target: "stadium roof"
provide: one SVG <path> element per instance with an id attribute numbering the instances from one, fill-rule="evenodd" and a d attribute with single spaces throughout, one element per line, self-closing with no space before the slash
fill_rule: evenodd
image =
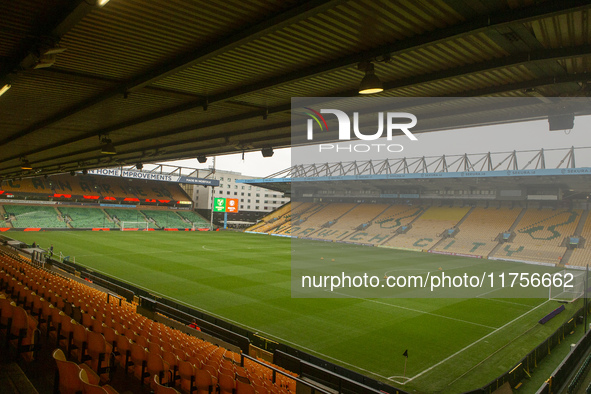
<path id="1" fill-rule="evenodd" d="M 364 73 L 358 70 L 358 63 L 372 61 L 385 89 L 379 96 L 398 97 L 473 96 L 528 97 L 588 96 L 591 64 L 590 3 L 586 0 L 537 1 L 531 0 L 501 0 L 495 1 L 441 0 L 418 3 L 411 0 L 342 0 L 278 1 L 246 0 L 174 2 L 170 1 L 112 0 L 103 7 L 95 6 L 95 0 L 26 0 L 0 3 L 0 87 L 11 86 L 0 98 L 0 178 L 7 178 L 113 166 L 255 150 L 290 145 L 290 97 L 355 96 Z M 23 163 L 33 168 L 23 173 Z"/>
<path id="2" fill-rule="evenodd" d="M 460 190 L 480 189 L 485 190 L 493 190 L 524 187 L 567 191 L 566 196 L 579 194 L 585 197 L 591 193 L 591 185 L 588 181 L 591 171 L 591 167 L 576 167 L 576 156 L 585 157 L 589 155 L 591 147 L 574 148 L 560 149 L 502 152 L 491 153 L 390 159 L 296 165 L 262 179 L 246 180 L 237 180 L 238 183 L 245 183 L 256 186 L 261 186 L 290 195 L 295 187 L 310 191 L 327 190 L 375 190 L 382 191 L 394 189 L 401 191 L 406 189 L 419 191 Z"/>

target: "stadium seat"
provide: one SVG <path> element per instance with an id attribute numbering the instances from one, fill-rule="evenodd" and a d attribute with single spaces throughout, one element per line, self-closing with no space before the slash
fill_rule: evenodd
<path id="1" fill-rule="evenodd" d="M 4 348 L 5 347 L 7 350 L 9 342 L 9 334 L 11 329 L 14 311 L 14 307 L 16 307 L 16 303 L 10 299 L 6 298 L 2 298 L 0 301 L 0 331 L 4 331 L 6 340 Z"/>
<path id="2" fill-rule="evenodd" d="M 158 375 L 154 375 L 153 379 L 154 383 L 154 394 L 182 394 L 174 388 L 172 387 L 167 387 L 163 385 L 160 383 Z"/>
<path id="3" fill-rule="evenodd" d="M 53 351 L 52 356 L 56 362 L 57 368 L 54 384 L 54 392 L 59 392 L 61 394 L 77 394 L 83 391 L 82 381 L 80 379 L 80 373 L 81 369 L 89 370 L 87 365 L 83 364 L 79 365 L 73 362 L 67 361 L 66 357 L 62 350 L 58 348 Z M 92 373 L 87 374 L 90 383 L 99 384 L 98 380 L 93 380 L 92 377 L 97 375 L 89 371 Z"/>
<path id="4" fill-rule="evenodd" d="M 171 378 L 172 382 L 176 382 L 179 378 L 178 374 L 180 361 L 176 354 L 172 352 L 167 351 L 163 349 L 162 353 L 162 357 L 164 361 L 168 364 L 170 369 L 172 373 L 172 377 Z"/>
<path id="5" fill-rule="evenodd" d="M 218 385 L 220 390 L 220 394 L 233 394 L 236 386 L 235 383 L 235 379 L 233 375 L 231 375 L 225 374 L 220 372 L 218 375 Z"/>
<path id="6" fill-rule="evenodd" d="M 196 372 L 197 368 L 191 362 L 183 360 L 178 361 L 178 374 L 180 378 L 180 387 L 182 392 L 187 393 L 192 393 L 194 389 L 196 389 L 195 383 L 196 377 Z"/>
<path id="7" fill-rule="evenodd" d="M 215 387 L 217 387 L 217 383 L 211 375 L 206 370 L 196 369 L 195 381 L 196 389 L 197 394 L 211 394 L 215 392 Z"/>
<path id="8" fill-rule="evenodd" d="M 35 297 L 32 297 L 31 303 L 29 308 L 31 316 L 35 317 L 38 321 L 40 323 L 43 318 L 42 315 L 42 311 L 44 300 L 43 298 L 37 295 L 33 296 Z"/>
<path id="9" fill-rule="evenodd" d="M 86 352 L 88 345 L 88 329 L 84 325 L 80 324 L 76 324 L 74 327 L 71 348 L 70 346 L 69 353 L 75 357 L 79 363 L 85 361 Z"/>
<path id="10" fill-rule="evenodd" d="M 249 383 L 244 382 L 240 380 L 236 379 L 236 387 L 235 394 L 256 394 L 254 387 Z"/>
<path id="11" fill-rule="evenodd" d="M 87 351 L 90 361 L 91 368 L 100 376 L 111 371 L 110 367 L 111 367 L 112 346 L 107 342 L 102 334 L 89 331 L 88 334 L 88 346 Z"/>
<path id="12" fill-rule="evenodd" d="M 128 338 L 123 335 L 119 335 L 116 342 L 117 353 L 115 356 L 116 359 L 123 368 L 127 374 L 129 367 L 133 365 L 130 359 L 131 357 L 131 346 L 132 342 Z"/>
<path id="13" fill-rule="evenodd" d="M 70 348 L 72 343 L 73 337 L 74 328 L 77 323 L 74 319 L 67 315 L 63 312 L 61 312 L 60 317 L 59 334 L 57 337 L 57 346 L 63 346 L 66 350 L 66 354 L 70 354 Z"/>
<path id="14" fill-rule="evenodd" d="M 32 361 L 39 349 L 39 331 L 37 327 L 38 323 L 35 319 L 28 315 L 26 311 L 22 307 L 14 306 L 12 314 L 12 322 L 8 337 L 13 343 L 16 349 L 17 354 L 22 354 L 26 361 Z"/>
<path id="15" fill-rule="evenodd" d="M 252 385 L 255 390 L 256 393 L 259 394 L 266 394 L 270 393 L 268 389 L 265 386 L 258 384 L 253 383 Z"/>
<path id="16" fill-rule="evenodd" d="M 207 364 L 200 368 L 210 373 L 210 374 L 217 382 L 219 373 L 218 368 L 217 368 L 213 365 L 209 365 Z"/>
<path id="17" fill-rule="evenodd" d="M 159 381 L 164 384 L 168 383 L 172 381 L 172 373 L 170 370 L 170 366 L 163 359 L 159 354 L 151 353 L 148 350 L 147 355 L 146 369 L 148 376 L 150 379 L 151 386 L 153 381 L 152 379 L 155 375 L 159 376 Z"/>
<path id="18" fill-rule="evenodd" d="M 82 383 L 82 390 L 83 394 L 119 394 L 119 392 L 109 385 L 100 386 L 90 382 L 100 380 L 98 376 L 91 371 L 85 369 L 81 369 L 79 373 L 79 378 Z"/>
<path id="19" fill-rule="evenodd" d="M 148 353 L 146 349 L 142 346 L 136 343 L 131 343 L 131 361 L 133 365 L 134 376 L 139 379 L 141 384 L 144 385 L 144 379 L 150 375 L 147 372 L 147 367 Z"/>

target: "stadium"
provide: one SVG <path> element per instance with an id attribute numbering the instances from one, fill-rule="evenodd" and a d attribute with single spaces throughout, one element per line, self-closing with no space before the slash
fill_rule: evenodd
<path id="1" fill-rule="evenodd" d="M 246 1 L 30 0 L 0 3 L 0 115 L 0 393 L 228 393 L 582 393 L 591 391 L 591 347 L 588 267 L 591 257 L 590 76 L 590 4 L 586 1 L 441 1 L 369 0 Z M 240 166 L 256 155 L 263 163 L 257 174 L 241 172 Z M 290 165 L 278 164 L 277 155 L 289 149 Z M 226 157 L 241 157 L 241 164 L 220 167 Z"/>

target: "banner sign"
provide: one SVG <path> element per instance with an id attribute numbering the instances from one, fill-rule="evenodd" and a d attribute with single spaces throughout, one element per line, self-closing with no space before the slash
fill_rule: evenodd
<path id="1" fill-rule="evenodd" d="M 110 169 L 102 169 L 88 170 L 88 174 L 97 175 L 139 179 L 151 180 L 168 182 L 190 184 L 209 186 L 219 186 L 219 181 L 214 179 L 197 178 L 193 177 L 154 173 L 132 170 L 124 170 L 112 168 Z"/>
<path id="2" fill-rule="evenodd" d="M 214 201 L 214 212 L 226 212 L 226 199 L 224 198 L 215 198 Z"/>
<path id="3" fill-rule="evenodd" d="M 237 213 L 239 204 L 238 203 L 238 199 L 230 198 L 214 198 L 214 212 L 222 212 Z"/>

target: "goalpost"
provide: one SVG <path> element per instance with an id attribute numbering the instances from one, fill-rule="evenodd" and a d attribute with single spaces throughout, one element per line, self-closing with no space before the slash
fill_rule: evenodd
<path id="1" fill-rule="evenodd" d="M 121 222 L 120 223 L 120 230 L 123 231 L 148 231 L 149 227 L 149 223 L 147 222 L 135 222 L 123 221 Z"/>
<path id="2" fill-rule="evenodd" d="M 573 302 L 584 296 L 585 290 L 585 282 L 586 271 L 578 270 L 561 270 L 562 278 L 566 278 L 565 279 L 560 286 L 551 286 L 549 289 L 549 300 L 564 302 Z"/>

